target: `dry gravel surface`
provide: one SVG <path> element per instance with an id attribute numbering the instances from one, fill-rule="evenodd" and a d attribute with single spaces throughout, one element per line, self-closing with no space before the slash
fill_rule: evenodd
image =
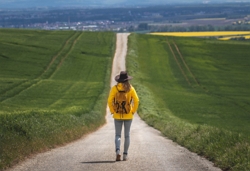
<path id="1" fill-rule="evenodd" d="M 212 163 L 194 153 L 193 153 L 162 136 L 160 132 L 150 127 L 141 120 L 137 114 L 136 114 L 131 127 L 131 140 L 128 157 L 128 161 L 123 161 L 115 162 L 114 127 L 113 119 L 107 107 L 107 123 L 97 131 L 86 136 L 81 139 L 66 145 L 32 157 L 12 168 L 8 171 L 89 171 L 120 171 L 118 170 L 127 171 L 141 171 L 139 170 L 148 171 L 220 171 L 219 168 L 214 167 Z M 125 59 L 127 48 L 127 38 L 128 34 L 118 33 L 117 38 L 116 52 L 114 58 L 111 79 L 111 86 L 115 84 L 113 77 L 121 71 L 125 69 Z"/>

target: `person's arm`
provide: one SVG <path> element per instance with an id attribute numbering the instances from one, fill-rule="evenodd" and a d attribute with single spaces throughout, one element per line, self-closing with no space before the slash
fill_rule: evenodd
<path id="1" fill-rule="evenodd" d="M 139 99 L 136 92 L 134 88 L 132 86 L 132 88 L 131 92 L 132 90 L 131 95 L 133 99 L 134 105 L 133 103 L 132 111 L 133 115 L 137 110 L 139 105 Z"/>
<path id="2" fill-rule="evenodd" d="M 115 93 L 116 90 L 113 86 L 110 91 L 110 93 L 108 99 L 108 104 L 111 114 L 115 113 L 114 109 L 113 108 L 113 103 L 115 95 L 116 91 Z"/>

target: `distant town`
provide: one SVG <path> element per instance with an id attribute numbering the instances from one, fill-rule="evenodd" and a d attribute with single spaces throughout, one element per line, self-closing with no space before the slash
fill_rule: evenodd
<path id="1" fill-rule="evenodd" d="M 38 29 L 47 30 L 69 30 L 92 31 L 115 31 L 119 32 L 146 31 L 202 31 L 225 30 L 250 30 L 250 3 L 237 3 L 232 4 L 228 3 L 229 4 L 208 4 L 186 5 L 173 5 L 141 7 L 125 8 L 91 8 L 87 9 L 81 8 L 65 8 L 61 9 L 49 8 L 15 9 L 0 9 L 0 28 Z"/>

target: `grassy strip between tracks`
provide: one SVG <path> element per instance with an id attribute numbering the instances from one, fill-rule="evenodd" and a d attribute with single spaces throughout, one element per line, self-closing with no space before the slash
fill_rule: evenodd
<path id="1" fill-rule="evenodd" d="M 153 36 L 133 34 L 129 36 L 129 46 L 127 60 L 127 69 L 134 78 L 132 82 L 138 92 L 140 99 L 140 106 L 138 112 L 142 119 L 155 128 L 160 130 L 163 134 L 179 144 L 198 154 L 203 156 L 215 163 L 215 165 L 225 170 L 230 170 L 245 171 L 250 170 L 250 161 L 249 116 L 249 88 L 249 73 L 247 69 L 250 63 L 250 60 L 246 58 L 249 54 L 249 42 L 231 42 L 223 43 L 216 40 L 189 38 L 170 38 Z M 188 70 L 180 57 L 182 55 L 188 67 Z"/>
<path id="2" fill-rule="evenodd" d="M 94 32 L 52 31 L 18 30 L 0 30 L 0 49 L 4 49 L 0 54 L 0 81 L 1 85 L 0 92 L 1 99 L 0 104 L 0 170 L 7 168 L 21 161 L 29 156 L 61 145 L 77 139 L 90 132 L 97 129 L 101 125 L 105 123 L 106 102 L 109 90 L 110 75 L 113 55 L 115 48 L 115 34 L 110 32 Z"/>

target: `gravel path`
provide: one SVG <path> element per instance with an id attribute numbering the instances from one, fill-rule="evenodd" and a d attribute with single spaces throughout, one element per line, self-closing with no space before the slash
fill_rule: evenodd
<path id="1" fill-rule="evenodd" d="M 112 117 L 107 108 L 107 124 L 95 132 L 86 136 L 81 139 L 67 145 L 35 156 L 8 170 L 11 171 L 83 171 L 87 170 L 94 171 L 114 171 L 118 170 L 129 171 L 138 171 L 142 170 L 153 171 L 220 171 L 220 169 L 214 167 L 212 163 L 202 158 L 162 136 L 160 132 L 150 127 L 146 124 L 136 115 L 133 121 L 131 129 L 131 143 L 129 151 L 129 160 L 125 161 L 115 162 L 114 131 L 114 126 Z M 125 69 L 125 58 L 127 47 L 127 38 L 128 34 L 117 34 L 117 44 L 115 57 L 113 63 L 111 85 L 115 84 L 113 77 L 121 71 Z"/>

